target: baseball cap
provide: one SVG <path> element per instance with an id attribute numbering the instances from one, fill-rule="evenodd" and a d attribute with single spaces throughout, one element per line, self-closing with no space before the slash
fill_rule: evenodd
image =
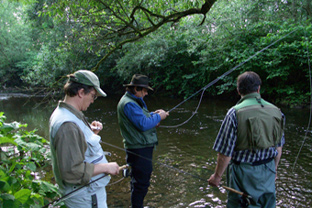
<path id="1" fill-rule="evenodd" d="M 83 84 L 89 86 L 93 86 L 97 92 L 99 97 L 100 96 L 106 97 L 107 95 L 100 87 L 100 83 L 98 77 L 92 72 L 88 70 L 78 70 L 73 74 L 67 75 L 69 76 L 69 80 L 72 81 Z"/>

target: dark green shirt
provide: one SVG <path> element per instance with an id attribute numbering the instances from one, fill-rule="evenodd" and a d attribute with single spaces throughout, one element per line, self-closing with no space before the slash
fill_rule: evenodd
<path id="1" fill-rule="evenodd" d="M 94 170 L 94 164 L 84 162 L 85 156 L 85 152 L 87 148 L 87 144 L 83 133 L 79 127 L 74 123 L 70 122 L 66 122 L 61 125 L 54 138 L 54 147 L 56 151 L 56 155 L 60 172 L 61 177 L 64 182 L 72 184 L 85 184 L 89 182 L 93 174 Z M 79 111 L 72 106 L 67 104 L 64 102 L 59 102 L 59 107 L 65 108 L 67 109 L 80 119 L 83 120 L 86 125 L 89 125 L 85 118 L 83 113 Z"/>

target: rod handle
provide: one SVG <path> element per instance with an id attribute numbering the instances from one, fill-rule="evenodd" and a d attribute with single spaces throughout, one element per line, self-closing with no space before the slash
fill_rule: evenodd
<path id="1" fill-rule="evenodd" d="M 232 188 L 226 186 L 222 186 L 223 188 L 228 190 L 234 193 L 236 193 L 244 197 L 250 198 L 252 197 L 242 192 Z"/>
<path id="2" fill-rule="evenodd" d="M 129 167 L 127 166 L 129 165 L 124 165 L 119 167 L 119 171 L 123 170 Z"/>

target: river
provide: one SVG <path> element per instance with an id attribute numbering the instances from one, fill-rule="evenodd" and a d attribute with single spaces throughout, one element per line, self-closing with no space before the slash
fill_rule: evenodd
<path id="1" fill-rule="evenodd" d="M 216 100 L 205 98 L 202 102 L 196 115 L 187 123 L 177 128 L 170 128 L 158 127 L 159 144 L 154 153 L 154 170 L 149 191 L 145 199 L 145 205 L 149 207 L 162 208 L 203 207 L 222 208 L 226 207 L 226 190 L 210 187 L 205 180 L 213 173 L 216 163 L 217 153 L 212 148 L 214 141 L 227 110 L 232 106 L 234 102 Z M 292 109 L 281 107 L 287 119 L 285 132 L 286 141 L 278 170 L 278 178 L 276 182 L 278 208 L 284 207 L 290 208 L 311 207 L 312 201 L 312 153 L 311 131 L 307 132 L 307 138 L 305 136 L 310 114 L 309 109 Z M 28 130 L 38 129 L 37 134 L 48 139 L 48 118 L 57 104 L 57 100 L 51 100 L 44 102 L 42 97 L 35 97 L 7 95 L 1 94 L 0 99 L 0 111 L 4 111 L 7 118 L 6 122 L 16 121 L 28 124 Z M 97 120 L 102 122 L 104 127 L 100 134 L 102 140 L 109 144 L 103 144 L 103 149 L 112 153 L 108 160 L 115 161 L 120 165 L 125 165 L 125 155 L 117 121 L 116 108 L 120 95 L 97 99 L 85 113 L 89 121 Z M 111 185 L 107 187 L 109 207 L 130 207 L 130 195 L 129 178 L 125 178 L 119 182 L 122 176 L 112 176 Z M 162 126 L 172 126 L 182 123 L 190 117 L 198 104 L 198 98 L 188 101 L 171 112 L 169 117 L 162 122 Z M 168 98 L 157 98 L 152 96 L 145 99 L 150 111 L 161 108 L 167 110 L 171 109 L 183 100 Z M 297 155 L 305 138 L 304 143 L 295 166 L 294 165 Z M 53 176 L 49 171 L 43 179 L 48 180 Z M 225 177 L 222 178 L 225 186 Z"/>

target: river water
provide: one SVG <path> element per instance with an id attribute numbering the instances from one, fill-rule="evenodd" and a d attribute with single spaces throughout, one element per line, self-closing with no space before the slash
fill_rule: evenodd
<path id="1" fill-rule="evenodd" d="M 145 199 L 145 206 L 161 208 L 204 207 L 221 208 L 226 207 L 227 198 L 225 189 L 209 187 L 206 181 L 213 172 L 216 164 L 217 153 L 212 148 L 214 141 L 227 110 L 236 103 L 211 99 L 204 99 L 196 115 L 187 123 L 177 128 L 170 128 L 158 127 L 159 144 L 154 153 L 154 170 L 149 191 Z M 309 121 L 310 109 L 291 109 L 281 107 L 286 117 L 286 143 L 283 149 L 283 153 L 278 170 L 278 178 L 276 182 L 277 196 L 277 207 L 294 208 L 311 207 L 312 203 L 312 150 L 311 131 L 306 132 Z M 28 124 L 28 130 L 37 129 L 37 134 L 48 139 L 48 118 L 57 104 L 57 100 L 51 100 L 42 103 L 43 98 L 30 98 L 26 96 L 9 96 L 1 94 L 0 99 L 0 111 L 4 111 L 8 122 L 15 121 Z M 116 97 L 98 98 L 85 113 L 89 121 L 97 120 L 102 122 L 104 127 L 100 135 L 107 144 L 103 144 L 103 149 L 112 153 L 108 160 L 115 161 L 120 165 L 125 165 L 125 153 L 117 122 L 116 107 L 121 95 Z M 107 187 L 109 207 L 130 207 L 129 177 L 124 179 L 120 176 L 112 176 L 111 185 Z M 162 126 L 172 126 L 182 123 L 190 117 L 198 104 L 198 100 L 194 99 L 187 102 L 172 111 L 167 119 L 162 122 Z M 150 111 L 161 108 L 167 110 L 171 109 L 183 100 L 164 98 L 146 97 L 146 102 Z M 305 142 L 298 157 L 297 165 L 294 165 L 297 155 L 305 138 Z M 47 172 L 43 179 L 51 180 L 52 172 Z M 225 177 L 223 181 L 225 186 Z"/>

